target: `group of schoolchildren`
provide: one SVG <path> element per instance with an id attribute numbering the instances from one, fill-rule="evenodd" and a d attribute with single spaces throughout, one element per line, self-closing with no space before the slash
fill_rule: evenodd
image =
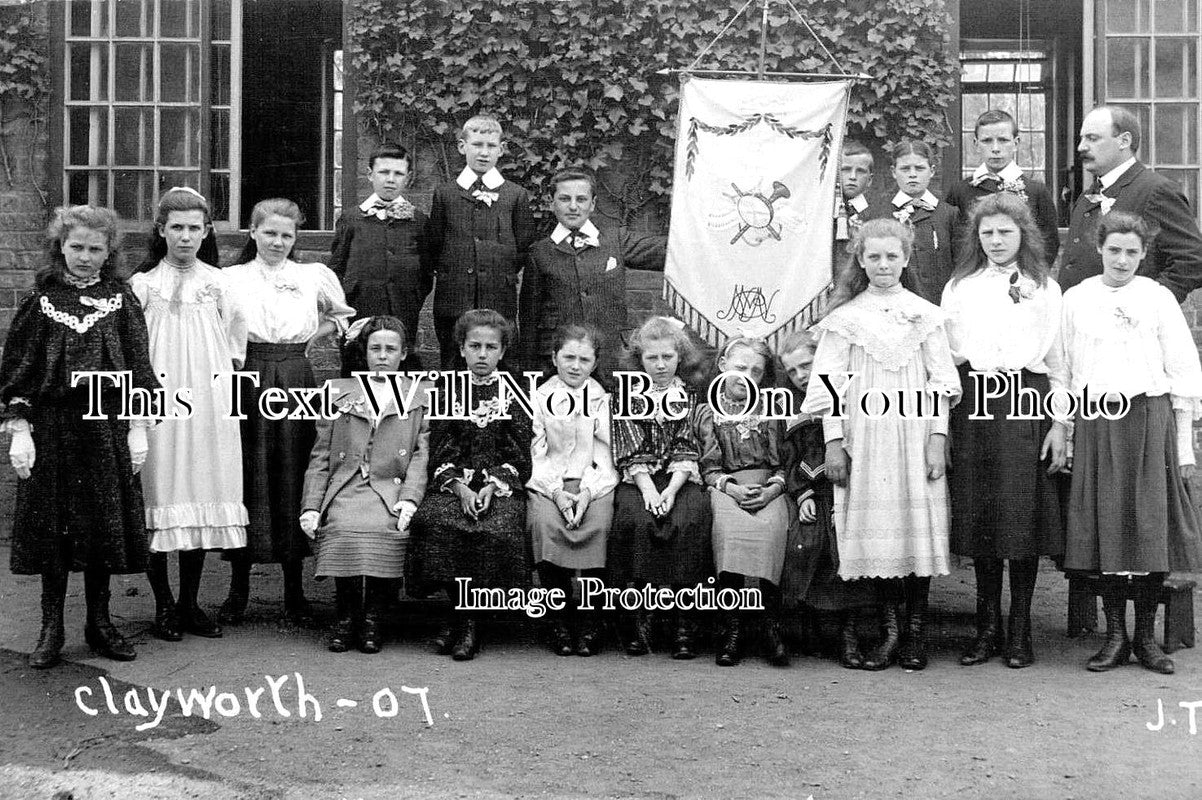
<path id="1" fill-rule="evenodd" d="M 1188 326 L 1171 292 L 1135 273 L 1154 233 L 1138 216 L 1108 213 L 1097 227 L 1104 272 L 1063 295 L 1048 270 L 1058 244 L 1052 199 L 1013 163 L 1018 128 L 1006 113 L 991 111 L 975 129 L 983 165 L 955 188 L 956 206 L 930 192 L 934 153 L 922 142 L 903 141 L 892 152 L 898 193 L 884 204 L 864 200 L 874 172 L 871 152 L 851 141 L 843 149 L 837 234 L 850 254 L 815 329 L 785 334 L 774 354 L 763 339 L 731 338 L 707 371 L 684 324 L 662 316 L 627 329 L 626 269 L 663 269 L 664 239 L 596 227 L 596 183 L 588 171 L 564 170 L 552 180 L 555 229 L 540 239 L 526 192 L 496 171 L 503 131 L 494 117 L 474 117 L 460 131 L 463 173 L 436 189 L 428 216 L 402 195 L 414 164 L 405 149 L 385 144 L 370 159 L 372 195 L 338 221 L 329 267 L 290 259 L 302 215 L 291 200 L 263 200 L 252 211 L 249 240 L 235 265 L 218 270 L 208 202 L 192 189 L 171 189 L 160 200 L 146 260 L 128 280 L 117 271 L 118 218 L 106 208 L 62 208 L 50 225 L 51 261 L 15 315 L 0 367 L 0 395 L 18 481 L 11 569 L 42 576 L 42 629 L 29 663 L 42 669 L 58 662 L 65 640 L 63 610 L 69 572 L 85 572 L 86 642 L 100 655 L 128 661 L 136 652 L 109 619 L 109 575 L 146 570 L 156 599 L 155 637 L 217 636 L 246 616 L 253 563 L 280 563 L 287 619 L 305 625 L 312 615 L 303 587 L 303 558 L 315 553 L 317 579 L 333 578 L 336 606 L 329 650 L 379 653 L 400 579 L 412 596 L 458 595 L 457 578 L 504 590 L 538 584 L 570 599 L 547 619 L 548 646 L 558 655 L 592 656 L 602 649 L 607 618 L 571 604 L 576 575 L 623 587 L 760 588 L 763 612 L 720 611 L 715 621 L 715 663 L 731 667 L 744 656 L 754 615 L 764 656 L 775 666 L 790 663 L 781 623 L 794 610 L 814 621 L 813 632 L 847 669 L 925 668 L 930 578 L 950 573 L 951 554 L 972 558 L 976 576 L 976 635 L 959 662 L 974 666 L 999 654 L 1012 669 L 1033 664 L 1030 610 L 1041 555 L 1071 570 L 1102 574 L 1108 638 L 1087 668 L 1102 672 L 1136 659 L 1149 670 L 1174 671 L 1152 634 L 1157 595 L 1167 571 L 1198 568 L 1200 526 L 1185 482 L 1193 475 L 1192 421 L 1202 415 L 1202 370 Z M 472 402 L 451 419 L 432 419 L 412 338 L 430 290 L 442 367 L 464 373 Z M 128 372 L 128 386 L 101 384 L 100 397 L 114 410 L 129 389 L 193 390 L 187 417 L 85 418 L 91 393 L 72 373 Z M 314 421 L 289 418 L 288 391 L 316 387 L 308 356 L 336 336 L 344 371 L 326 387 L 339 415 Z M 1008 415 L 1020 387 L 1071 395 L 1121 393 L 1130 407 L 1116 419 L 1070 412 Z M 437 652 L 468 661 L 480 650 L 479 615 L 457 608 L 436 636 Z M 800 414 L 785 422 L 757 408 L 742 414 L 751 386 L 775 386 L 779 369 L 794 389 Z M 215 621 L 196 598 L 209 549 L 231 561 L 231 585 Z M 698 656 L 707 614 L 679 610 L 668 616 L 668 650 L 676 660 Z M 612 375 L 617 368 L 646 372 L 648 414 L 615 414 Z M 633 657 L 649 653 L 658 638 L 651 615 L 633 610 L 619 620 L 621 647 Z M 546 370 L 530 415 L 517 408 L 501 374 L 518 368 Z M 236 369 L 258 373 L 257 386 L 212 382 L 212 374 Z M 723 374 L 712 406 L 700 399 L 696 376 Z M 895 404 L 921 394 L 929 413 L 900 415 Z M 1009 561 L 1009 624 L 1002 625 L 1001 588 Z M 179 556 L 179 592 L 169 584 L 170 553 Z M 1135 597 L 1135 634 L 1126 630 L 1127 597 Z M 871 643 L 860 639 L 870 618 L 881 630 Z"/>

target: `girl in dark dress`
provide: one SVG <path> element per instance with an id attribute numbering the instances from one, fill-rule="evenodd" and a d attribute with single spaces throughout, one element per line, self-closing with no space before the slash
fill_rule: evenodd
<path id="1" fill-rule="evenodd" d="M 118 218 L 111 210 L 89 206 L 59 208 L 48 229 L 50 264 L 37 275 L 36 288 L 21 301 L 6 341 L 0 372 L 0 401 L 4 407 L 4 426 L 12 435 L 10 458 L 19 478 L 13 523 L 12 572 L 42 575 L 42 629 L 29 663 L 37 669 L 56 665 L 64 642 L 63 606 L 70 571 L 84 571 L 87 608 L 85 639 L 96 653 L 120 661 L 134 660 L 136 652 L 114 627 L 109 616 L 109 575 L 143 572 L 146 567 L 147 546 L 142 488 L 136 475 L 147 455 L 146 423 L 118 420 L 121 392 L 106 382 L 101 393 L 103 419 L 88 419 L 88 385 L 71 386 L 73 372 L 125 371 L 133 388 L 156 391 L 159 386 L 149 359 L 147 327 L 138 301 L 118 272 Z"/>
<path id="2" fill-rule="evenodd" d="M 1043 259 L 1043 242 L 1026 203 L 1015 195 L 1000 192 L 977 201 L 970 219 L 971 240 L 965 245 L 966 257 L 943 292 L 942 307 L 947 316 L 948 336 L 964 390 L 964 400 L 951 411 L 950 423 L 951 464 L 949 486 L 952 516 L 950 546 L 952 552 L 973 559 L 977 594 L 977 636 L 959 660 L 966 666 L 983 663 L 1004 648 L 1006 666 L 1019 669 L 1033 664 L 1030 611 L 1041 555 L 1061 557 L 1064 543 L 1059 500 L 1051 476 L 1066 465 L 1067 419 L 1056 423 L 1042 412 L 1025 419 L 1010 417 L 1011 397 L 1020 387 L 1036 390 L 1041 398 L 1067 387 L 1060 336 L 1061 294 Z M 1002 634 L 1000 606 L 1004 561 L 1010 562 L 1010 605 L 1008 636 Z M 974 420 L 979 400 L 988 418 Z M 993 392 L 1003 380 L 1009 391 Z"/>
<path id="3" fill-rule="evenodd" d="M 514 402 L 508 390 L 503 391 L 499 366 L 512 343 L 513 325 L 492 309 L 479 309 L 464 313 L 456 322 L 454 336 L 468 372 L 470 403 L 460 396 L 455 419 L 431 422 L 431 478 L 427 494 L 413 518 L 408 584 L 421 594 L 445 588 L 452 599 L 458 596 L 457 578 L 471 578 L 470 588 L 523 588 L 529 585 L 529 543 L 526 531 L 526 499 L 523 487 L 530 477 L 532 428 L 530 416 Z M 440 636 L 438 651 L 459 660 L 472 660 L 480 647 L 476 618 L 469 610 L 457 613 L 449 636 Z"/>
<path id="4" fill-rule="evenodd" d="M 676 396 L 682 406 L 681 419 L 671 419 L 659 411 L 647 419 L 634 419 L 645 410 L 644 400 L 632 394 L 630 409 L 622 409 L 620 395 L 613 398 L 613 455 L 620 482 L 615 493 L 613 527 L 610 534 L 607 564 L 616 586 L 684 587 L 702 584 L 713 577 L 710 505 L 702 486 L 699 467 L 700 445 L 696 433 L 698 399 L 678 375 L 694 373 L 697 364 L 696 351 L 681 322 L 663 316 L 647 320 L 632 336 L 626 368 L 647 373 L 652 383 L 646 394 L 661 411 L 665 397 Z M 697 657 L 697 624 L 695 612 L 677 612 L 672 657 L 685 661 Z M 638 612 L 626 620 L 625 649 L 629 655 L 644 655 L 650 651 L 650 623 L 646 612 Z"/>

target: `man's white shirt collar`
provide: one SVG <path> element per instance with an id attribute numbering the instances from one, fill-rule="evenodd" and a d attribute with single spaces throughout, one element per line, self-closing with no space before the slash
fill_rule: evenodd
<path id="1" fill-rule="evenodd" d="M 1115 183 L 1128 169 L 1136 163 L 1137 158 L 1133 157 L 1098 178 L 1101 189 L 1105 190 Z"/>
<path id="2" fill-rule="evenodd" d="M 386 205 L 390 205 L 404 201 L 403 197 L 399 195 L 391 201 L 384 201 L 374 192 L 359 206 L 360 210 L 365 214 L 370 212 L 378 203 Z"/>
<path id="3" fill-rule="evenodd" d="M 977 167 L 972 176 L 972 182 L 975 186 L 984 178 L 991 174 L 995 174 L 1001 181 L 1006 182 L 1014 181 L 1025 177 L 1023 170 L 1017 166 L 1016 162 L 1012 160 L 1001 170 L 996 173 L 992 173 L 984 162 Z"/>
<path id="4" fill-rule="evenodd" d="M 892 200 L 892 204 L 897 208 L 901 208 L 908 204 L 911 200 L 917 200 L 924 203 L 932 208 L 936 208 L 940 200 L 930 190 L 926 190 L 923 195 L 917 198 L 911 198 L 911 196 L 899 190 Z"/>
<path id="5" fill-rule="evenodd" d="M 585 236 L 586 243 L 594 247 L 599 246 L 599 231 L 594 224 L 590 220 L 586 220 L 584 224 L 579 228 L 579 232 Z M 572 234 L 572 230 L 568 228 L 561 223 L 557 223 L 556 227 L 550 235 L 551 240 L 556 244 L 560 244 Z"/>
<path id="6" fill-rule="evenodd" d="M 470 167 L 465 167 L 456 180 L 459 186 L 465 190 L 469 190 L 474 185 L 478 178 L 488 190 L 495 190 L 501 186 L 505 180 L 498 170 L 495 167 L 491 169 L 482 176 L 478 176 Z"/>
<path id="7" fill-rule="evenodd" d="M 856 213 L 860 213 L 867 209 L 870 204 L 863 193 L 846 202 L 852 207 Z"/>

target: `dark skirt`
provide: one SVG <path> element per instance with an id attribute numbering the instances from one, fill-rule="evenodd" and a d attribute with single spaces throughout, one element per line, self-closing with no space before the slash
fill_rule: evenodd
<path id="1" fill-rule="evenodd" d="M 472 578 L 472 587 L 523 588 L 529 587 L 531 563 L 530 543 L 526 528 L 526 493 L 518 485 L 509 497 L 493 496 L 489 511 L 477 521 L 465 516 L 457 495 L 430 489 L 412 520 L 407 569 L 407 583 L 412 594 L 425 596 L 460 578 Z"/>
<path id="2" fill-rule="evenodd" d="M 1074 439 L 1075 447 L 1065 559 L 1065 569 L 1107 572 L 1144 572 L 1195 571 L 1201 566 L 1198 514 L 1186 484 L 1179 472 L 1174 413 L 1168 396 L 1133 396 L 1128 414 L 1117 421 L 1077 419 Z"/>
<path id="3" fill-rule="evenodd" d="M 113 416 L 104 420 L 83 420 L 86 406 L 71 404 L 57 407 L 43 406 L 29 412 L 36 459 L 29 479 L 18 480 L 12 531 L 11 569 L 14 574 L 40 574 L 49 569 L 100 570 L 120 574 L 143 572 L 146 568 L 148 541 L 140 479 L 133 474 L 127 440 L 129 425 Z M 104 408 L 116 408 L 115 398 L 107 398 Z"/>
<path id="4" fill-rule="evenodd" d="M 1040 449 L 1053 421 L 1047 418 L 1031 420 L 1009 419 L 1009 397 L 990 399 L 985 409 L 994 419 L 969 420 L 976 403 L 976 387 L 966 364 L 959 366 L 964 396 L 951 412 L 950 429 L 952 456 L 948 478 L 951 510 L 950 550 L 958 556 L 1027 559 L 1045 555 L 1057 557 L 1063 553 L 1064 539 L 1059 497 L 1052 477 L 1047 474 L 1048 461 L 1040 461 Z M 1041 399 L 1049 392 L 1048 376 L 1024 370 L 1020 373 L 1023 387 L 1037 391 Z"/>
<path id="5" fill-rule="evenodd" d="M 788 530 L 785 559 L 780 584 L 782 605 L 791 611 L 804 604 L 820 610 L 835 611 L 874 607 L 878 604 L 876 586 L 871 579 L 845 580 L 839 577 L 837 540 L 832 520 L 832 498 L 814 496 L 817 517 L 814 523 L 802 523 L 795 519 Z"/>
<path id="6" fill-rule="evenodd" d="M 266 420 L 258 411 L 259 396 L 268 388 L 313 388 L 316 382 L 303 344 L 249 343 L 244 370 L 259 373 L 260 387 L 243 391 L 241 410 L 246 417 L 241 423 L 244 499 L 249 517 L 247 532 L 249 554 L 255 563 L 277 563 L 306 557 L 311 554 L 310 543 L 298 524 L 304 479 L 316 433 L 314 420 Z M 296 409 L 296 403 L 289 401 L 288 410 Z"/>
<path id="7" fill-rule="evenodd" d="M 635 484 L 620 483 L 615 491 L 614 518 L 609 540 L 608 566 L 615 586 L 624 586 L 630 583 L 658 586 L 687 586 L 702 583 L 714 576 L 711 530 L 711 508 L 705 489 L 688 481 L 676 495 L 675 504 L 666 518 L 659 519 L 645 509 L 641 492 Z M 668 472 L 652 477 L 657 490 L 662 491 L 671 478 Z"/>

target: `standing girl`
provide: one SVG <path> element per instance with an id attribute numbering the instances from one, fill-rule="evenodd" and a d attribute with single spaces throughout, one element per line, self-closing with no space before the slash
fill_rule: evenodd
<path id="1" fill-rule="evenodd" d="M 1103 274 L 1086 280 L 1064 294 L 1064 333 L 1071 389 L 1080 399 L 1087 388 L 1095 403 L 1108 392 L 1127 398 L 1128 412 L 1111 421 L 1080 408 L 1074 427 L 1074 458 L 1064 568 L 1101 574 L 1107 637 L 1102 649 L 1087 661 L 1089 671 L 1106 671 L 1127 663 L 1133 651 L 1144 668 L 1167 675 L 1175 671 L 1173 662 L 1156 643 L 1153 629 L 1159 593 L 1166 573 L 1175 570 L 1195 571 L 1200 567 L 1199 520 L 1186 483 L 1195 473 L 1191 423 L 1202 416 L 1202 369 L 1190 330 L 1172 293 L 1151 279 L 1135 275 L 1154 237 L 1147 223 L 1136 215 L 1113 211 L 1099 220 L 1096 242 L 1103 261 Z M 1127 638 L 1126 597 L 1135 598 L 1134 640 Z"/>
<path id="2" fill-rule="evenodd" d="M 331 396 L 340 413 L 336 420 L 320 420 L 305 482 L 300 525 L 305 534 L 317 537 L 317 576 L 335 578 L 337 618 L 327 644 L 332 652 L 345 652 L 356 645 L 364 653 L 379 653 L 382 645 L 382 618 L 389 602 L 391 580 L 402 577 L 409 523 L 425 493 L 429 455 L 429 425 L 425 413 L 426 391 L 404 378 L 374 374 L 367 380 L 368 397 L 359 379 L 339 379 L 330 381 Z M 354 328 L 346 350 L 357 349 L 356 359 L 374 373 L 396 372 L 407 353 L 407 333 L 401 320 L 391 316 L 374 316 Z M 393 394 L 397 389 L 409 405 L 402 416 Z"/>
<path id="3" fill-rule="evenodd" d="M 952 516 L 951 551 L 973 559 L 976 576 L 977 635 L 960 660 L 965 666 L 983 663 L 1004 648 L 1006 665 L 1014 669 L 1033 664 L 1030 611 L 1041 554 L 1059 558 L 1064 551 L 1059 499 L 1051 475 L 1065 467 L 1067 421 L 1055 422 L 1038 411 L 1020 419 L 1009 414 L 1020 389 L 1037 391 L 1040 399 L 1066 389 L 1060 333 L 1061 295 L 1058 285 L 1048 277 L 1041 237 L 1026 203 L 1016 195 L 998 192 L 976 202 L 969 221 L 974 239 L 955 275 L 943 291 L 942 307 L 947 317 L 948 336 L 965 394 L 951 414 L 950 431 L 952 460 L 949 478 Z M 1007 637 L 1000 628 L 1003 560 L 1010 561 L 1010 611 Z"/>
<path id="4" fill-rule="evenodd" d="M 644 395 L 631 395 L 629 408 L 623 408 L 623 398 L 616 393 L 613 400 L 613 455 L 621 482 L 615 493 L 614 525 L 611 532 L 608 561 L 612 578 L 619 587 L 627 585 L 680 588 L 704 583 L 713 577 L 710 506 L 702 488 L 699 466 L 700 444 L 696 435 L 697 399 L 677 373 L 695 373 L 698 358 L 682 322 L 661 316 L 648 319 L 632 336 L 626 369 L 645 372 L 652 384 Z M 697 625 L 695 612 L 677 611 L 671 657 L 684 660 L 697 657 Z M 625 650 L 630 655 L 643 656 L 650 651 L 650 627 L 648 614 L 639 611 L 626 621 Z"/>
<path id="5" fill-rule="evenodd" d="M 893 218 L 911 227 L 913 239 L 912 252 L 907 268 L 916 282 L 916 293 L 934 304 L 939 304 L 942 290 L 952 274 L 955 261 L 953 251 L 958 241 L 958 209 L 935 195 L 929 188 L 933 174 L 934 154 L 932 148 L 924 142 L 904 139 L 893 148 L 893 176 L 898 190 L 890 202 L 874 207 L 868 214 L 878 218 Z"/>
<path id="6" fill-rule="evenodd" d="M 844 580 L 839 577 L 839 548 L 833 521 L 833 489 L 825 469 L 825 446 L 822 419 L 810 414 L 800 414 L 787 425 L 784 453 L 786 489 L 798 506 L 797 524 L 790 529 L 780 587 L 784 607 L 795 607 L 803 602 L 807 608 L 827 618 L 833 617 L 838 631 L 838 659 L 846 669 L 860 669 L 864 663 L 857 636 L 856 614 L 859 609 L 876 607 L 877 600 L 871 582 L 863 580 Z M 809 331 L 794 331 L 785 336 L 780 345 L 779 360 L 794 388 L 801 393 L 800 400 L 804 401 L 816 346 Z"/>
<path id="7" fill-rule="evenodd" d="M 775 666 L 787 666 L 790 660 L 779 629 L 780 599 L 778 588 L 785 555 L 786 535 L 794 512 L 791 500 L 784 494 L 785 480 L 781 448 L 785 430 L 780 421 L 762 418 L 763 408 L 749 407 L 750 386 L 774 385 L 774 358 L 763 340 L 742 337 L 729 339 L 717 359 L 718 372 L 732 375 L 722 379 L 715 406 L 705 405 L 698 412 L 698 430 L 702 448 L 701 467 L 709 492 L 712 515 L 712 539 L 719 587 L 741 590 L 749 579 L 757 579 L 767 612 L 763 633 L 766 659 Z M 724 612 L 716 661 L 721 666 L 735 666 L 740 658 L 741 621 L 739 611 Z"/>
<path id="8" fill-rule="evenodd" d="M 816 325 L 821 335 L 802 412 L 825 415 L 826 473 L 835 486 L 835 525 L 839 543 L 839 575 L 846 579 L 873 578 L 881 597 L 882 642 L 862 660 L 864 669 L 885 669 L 898 657 L 906 669 L 923 669 L 927 663 L 923 628 L 931 576 L 948 573 L 948 507 L 945 458 L 948 406 L 960 398 L 959 381 L 944 329 L 942 311 L 908 290 L 903 283 L 912 242 L 910 229 L 892 218 L 866 222 L 853 244 L 854 261 L 841 272 L 828 314 Z M 899 602 L 904 598 L 908 609 L 906 643 L 899 653 Z M 823 378 L 831 382 L 837 392 L 830 391 Z"/>
<path id="9" fill-rule="evenodd" d="M 466 365 L 471 403 L 460 407 L 457 418 L 432 425 L 432 490 L 420 506 L 413 520 L 413 545 L 410 555 L 410 585 L 423 594 L 443 588 L 453 600 L 458 597 L 457 578 L 470 578 L 470 588 L 524 588 L 529 584 L 528 541 L 526 530 L 526 500 L 522 487 L 530 478 L 531 418 L 515 404 L 509 390 L 503 390 L 499 366 L 512 343 L 513 327 L 504 317 L 489 308 L 465 312 L 455 323 L 453 334 Z M 439 639 L 439 652 L 460 660 L 472 660 L 479 648 L 477 618 L 469 610 L 458 613 L 449 636 Z"/>
<path id="10" fill-rule="evenodd" d="M 29 664 L 36 669 L 55 665 L 64 644 L 63 607 L 70 571 L 84 571 L 87 612 L 85 640 L 97 654 L 123 661 L 135 659 L 135 651 L 113 626 L 109 616 L 109 575 L 142 572 L 146 566 L 145 510 L 137 473 L 146 459 L 146 424 L 118 419 L 122 392 L 106 383 L 101 392 L 103 419 L 85 419 L 90 404 L 87 383 L 73 385 L 73 372 L 128 371 L 133 388 L 151 392 L 159 387 L 149 358 L 146 325 L 138 301 L 118 272 L 118 216 L 107 208 L 76 206 L 57 210 L 48 230 L 50 264 L 38 273 L 34 290 L 22 299 L 9 331 L 0 365 L 0 401 L 4 406 L 4 426 L 12 435 L 10 458 L 19 479 L 13 518 L 11 565 L 13 573 L 42 575 L 42 628 Z"/>
<path id="11" fill-rule="evenodd" d="M 283 569 L 285 618 L 296 624 L 307 624 L 311 617 L 302 582 L 303 559 L 311 553 L 309 541 L 298 525 L 304 476 L 315 434 L 314 421 L 299 419 L 266 419 L 259 410 L 259 396 L 269 389 L 312 388 L 316 383 L 308 358 L 321 342 L 335 332 L 344 333 L 354 310 L 346 304 L 338 278 L 322 264 L 295 262 L 289 259 L 303 217 L 295 203 L 284 198 L 260 201 L 252 211 L 249 239 L 235 266 L 228 268 L 247 321 L 248 341 L 245 371 L 258 373 L 259 386 L 243 388 L 241 433 L 244 499 L 249 515 L 248 547 L 231 555 L 231 587 L 220 613 L 224 622 L 235 624 L 243 619 L 249 595 L 249 577 L 252 563 L 280 563 Z"/>
<path id="12" fill-rule="evenodd" d="M 153 634 L 166 641 L 180 641 L 184 632 L 211 638 L 221 636 L 221 629 L 198 607 L 197 596 L 207 550 L 245 548 L 247 513 L 242 501 L 241 456 L 238 422 L 229 416 L 230 400 L 229 381 L 213 381 L 213 375 L 240 368 L 245 357 L 246 329 L 227 274 L 198 258 L 198 251 L 212 230 L 207 200 L 190 188 L 172 188 L 160 198 L 148 259 L 131 279 L 131 288 L 145 309 L 153 365 L 162 377 L 169 397 L 182 388 L 190 389 L 191 414 L 185 418 L 168 418 L 149 432 L 149 452 L 142 478 L 146 508 L 146 528 L 151 533 L 148 577 L 157 602 Z M 173 596 L 168 574 L 168 553 L 178 552 L 180 581 L 178 606 Z"/>
<path id="13" fill-rule="evenodd" d="M 534 560 L 544 589 L 559 588 L 571 603 L 573 571 L 579 570 L 582 577 L 602 578 L 605 572 L 607 539 L 613 516 L 614 493 L 617 481 L 610 445 L 609 395 L 591 375 L 600 357 L 599 334 L 591 327 L 572 324 L 558 329 L 551 346 L 555 376 L 539 387 L 534 396 L 532 466 L 527 507 L 527 525 L 533 546 Z M 589 611 L 574 643 L 564 613 L 557 613 L 551 620 L 551 647 L 559 655 L 592 656 L 601 650 L 600 630 L 593 611 Z"/>

